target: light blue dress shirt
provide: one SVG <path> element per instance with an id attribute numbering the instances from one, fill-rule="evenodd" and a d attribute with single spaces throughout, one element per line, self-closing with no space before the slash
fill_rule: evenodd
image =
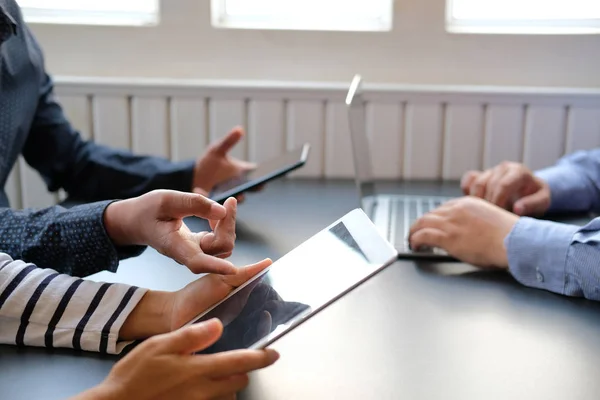
<path id="1" fill-rule="evenodd" d="M 509 271 L 518 281 L 527 286 L 546 290 L 565 295 L 585 298 L 600 301 L 600 218 L 594 219 L 583 227 L 523 217 L 517 223 L 505 240 L 508 255 Z M 548 183 L 551 191 L 551 200 L 550 211 L 564 211 L 571 212 L 600 210 L 600 148 L 589 151 L 580 151 L 564 157 L 554 166 L 536 172 L 536 175 Z"/>

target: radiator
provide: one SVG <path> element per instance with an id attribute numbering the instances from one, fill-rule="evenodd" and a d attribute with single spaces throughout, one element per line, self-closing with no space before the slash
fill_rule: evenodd
<path id="1" fill-rule="evenodd" d="M 312 149 L 308 164 L 292 176 L 301 177 L 350 178 L 353 172 L 347 112 L 344 102 L 348 83 L 327 83 L 154 80 L 137 80 L 90 78 L 56 78 L 56 93 L 68 117 L 84 137 L 106 145 L 178 160 L 193 158 L 201 154 L 209 142 L 219 139 L 237 124 L 246 127 L 247 137 L 233 151 L 234 156 L 258 162 L 276 156 L 305 142 L 310 142 Z M 370 139 L 375 177 L 385 179 L 458 179 L 466 170 L 490 167 L 503 160 L 522 161 L 534 169 L 550 165 L 565 153 L 600 146 L 600 90 L 586 89 L 392 85 L 367 85 L 363 88 L 367 118 L 365 128 Z M 12 172 L 6 190 L 14 208 L 49 206 L 64 197 L 64 193 L 49 193 L 37 174 L 21 159 Z"/>

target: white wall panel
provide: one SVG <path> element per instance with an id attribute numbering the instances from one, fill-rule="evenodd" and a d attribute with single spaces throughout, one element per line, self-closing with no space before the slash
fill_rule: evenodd
<path id="1" fill-rule="evenodd" d="M 235 126 L 244 125 L 249 135 L 231 151 L 233 156 L 256 161 L 266 160 L 308 142 L 312 145 L 308 165 L 290 175 L 304 177 L 354 177 L 354 172 L 346 106 L 342 102 L 348 85 L 293 83 L 274 83 L 170 81 L 120 81 L 79 79 L 58 81 L 57 88 L 65 113 L 84 138 L 92 138 L 99 143 L 118 148 L 131 149 L 138 153 L 153 154 L 180 160 L 194 158 L 203 153 L 209 143 L 222 138 Z M 375 178 L 457 179 L 468 169 L 491 167 L 504 160 L 524 161 L 535 169 L 551 164 L 563 153 L 600 146 L 600 92 L 551 89 L 537 90 L 524 89 L 399 86 L 373 87 L 363 87 L 367 110 L 365 128 L 371 144 Z M 12 172 L 6 189 L 13 206 L 48 206 L 65 195 L 48 193 L 41 179 L 21 159 L 19 168 Z"/>
<path id="2" fill-rule="evenodd" d="M 26 163 L 22 156 L 19 160 L 19 175 L 21 183 L 21 196 L 23 208 L 40 208 L 49 206 L 56 203 L 57 199 L 55 194 L 48 192 L 46 185 L 40 175 Z"/>
<path id="3" fill-rule="evenodd" d="M 93 133 L 91 109 L 91 99 L 86 95 L 60 95 L 58 100 L 71 124 L 81 135 L 85 140 L 93 138 Z"/>
<path id="4" fill-rule="evenodd" d="M 407 104 L 406 111 L 405 142 L 404 146 L 405 152 L 403 169 L 405 178 L 412 179 L 432 179 L 441 178 L 442 141 L 443 115 L 441 106 L 437 104 L 416 104 Z"/>
<path id="5" fill-rule="evenodd" d="M 569 109 L 566 143 L 566 153 L 570 153 L 579 150 L 585 150 L 600 147 L 600 108 L 574 107 Z"/>
<path id="6" fill-rule="evenodd" d="M 207 126 L 207 111 L 205 99 L 187 98 L 173 98 L 170 103 L 170 108 L 171 156 L 174 161 L 179 161 L 197 158 L 204 153 L 209 142 Z"/>
<path id="7" fill-rule="evenodd" d="M 142 155 L 152 155 L 170 158 L 170 143 L 168 117 L 167 115 L 168 107 L 166 98 L 154 97 L 134 97 L 131 104 L 132 116 L 131 128 L 132 132 L 132 149 L 134 153 Z"/>
<path id="8" fill-rule="evenodd" d="M 370 140 L 371 156 L 373 167 L 373 175 L 379 178 L 388 179 L 400 178 L 402 173 L 403 148 L 402 147 L 404 133 L 403 130 L 404 125 L 403 116 L 403 105 L 399 103 L 368 103 L 366 106 L 366 122 L 367 134 Z"/>
<path id="9" fill-rule="evenodd" d="M 319 101 L 290 101 L 287 105 L 287 147 L 289 151 L 307 142 L 311 145 L 311 149 L 308 161 L 304 167 L 290 174 L 290 176 L 303 177 L 319 177 L 323 176 L 324 170 L 324 146 L 325 142 L 324 109 L 323 102 Z"/>
<path id="10" fill-rule="evenodd" d="M 325 156 L 325 176 L 333 178 L 345 178 L 354 177 L 354 166 L 352 156 L 352 151 L 347 108 L 345 104 L 337 102 L 331 102 L 326 105 L 326 133 Z"/>
<path id="11" fill-rule="evenodd" d="M 122 149 L 130 149 L 131 145 L 130 130 L 130 115 L 129 99 L 124 96 L 111 96 L 101 95 L 99 96 L 94 96 L 92 104 L 93 116 L 93 129 L 95 142 L 102 144 Z"/>
<path id="12" fill-rule="evenodd" d="M 510 161 L 522 161 L 524 120 L 524 108 L 519 105 L 489 105 L 486 110 L 485 137 L 483 160 L 484 168 L 490 168 L 505 160 Z"/>
<path id="13" fill-rule="evenodd" d="M 481 105 L 457 105 L 449 104 L 446 108 L 444 136 L 443 175 L 443 179 L 460 179 L 465 172 L 469 170 L 478 170 L 482 168 L 482 155 L 484 132 L 484 107 Z"/>
<path id="14" fill-rule="evenodd" d="M 220 140 L 224 137 L 236 126 L 242 126 L 246 125 L 245 104 L 244 100 L 219 100 L 209 100 L 209 137 L 211 143 Z M 247 137 L 244 137 L 232 150 L 230 153 L 233 157 L 246 160 L 248 158 L 247 149 Z"/>
<path id="15" fill-rule="evenodd" d="M 19 163 L 15 163 L 14 167 L 8 177 L 5 187 L 6 192 L 11 207 L 16 209 L 20 209 L 23 207 L 22 204 L 21 186 L 22 182 L 20 178 Z"/>
<path id="16" fill-rule="evenodd" d="M 533 170 L 536 170 L 554 164 L 559 157 L 564 154 L 566 127 L 566 111 L 564 107 L 548 107 L 532 106 L 527 108 L 525 128 L 525 136 L 523 156 L 523 163 Z"/>
<path id="17" fill-rule="evenodd" d="M 286 149 L 285 124 L 285 102 L 277 100 L 257 100 L 249 102 L 248 121 L 248 132 L 249 160 L 253 162 L 261 162 L 282 155 Z"/>

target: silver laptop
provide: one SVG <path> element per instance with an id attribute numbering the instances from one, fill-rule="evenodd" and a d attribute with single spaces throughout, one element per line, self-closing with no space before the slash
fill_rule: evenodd
<path id="1" fill-rule="evenodd" d="M 372 169 L 370 146 L 366 131 L 366 113 L 361 91 L 361 75 L 356 75 L 352 81 L 346 99 L 348 111 L 356 181 L 361 201 L 362 208 L 382 234 L 394 245 L 400 255 L 407 255 L 423 257 L 450 258 L 445 251 L 438 248 L 410 249 L 408 242 L 408 236 L 410 227 L 419 217 L 450 199 L 446 197 L 423 195 L 407 195 L 377 194 L 375 190 Z"/>

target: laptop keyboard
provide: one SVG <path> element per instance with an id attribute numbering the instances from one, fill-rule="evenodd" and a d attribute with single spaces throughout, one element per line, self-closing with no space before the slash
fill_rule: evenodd
<path id="1" fill-rule="evenodd" d="M 408 236 L 410 228 L 416 220 L 426 213 L 438 207 L 451 198 L 431 197 L 408 197 L 402 197 L 392 198 L 390 205 L 392 209 L 391 214 L 393 219 L 390 228 L 394 231 L 394 235 L 389 237 L 394 237 L 395 245 L 397 249 L 408 249 Z"/>

